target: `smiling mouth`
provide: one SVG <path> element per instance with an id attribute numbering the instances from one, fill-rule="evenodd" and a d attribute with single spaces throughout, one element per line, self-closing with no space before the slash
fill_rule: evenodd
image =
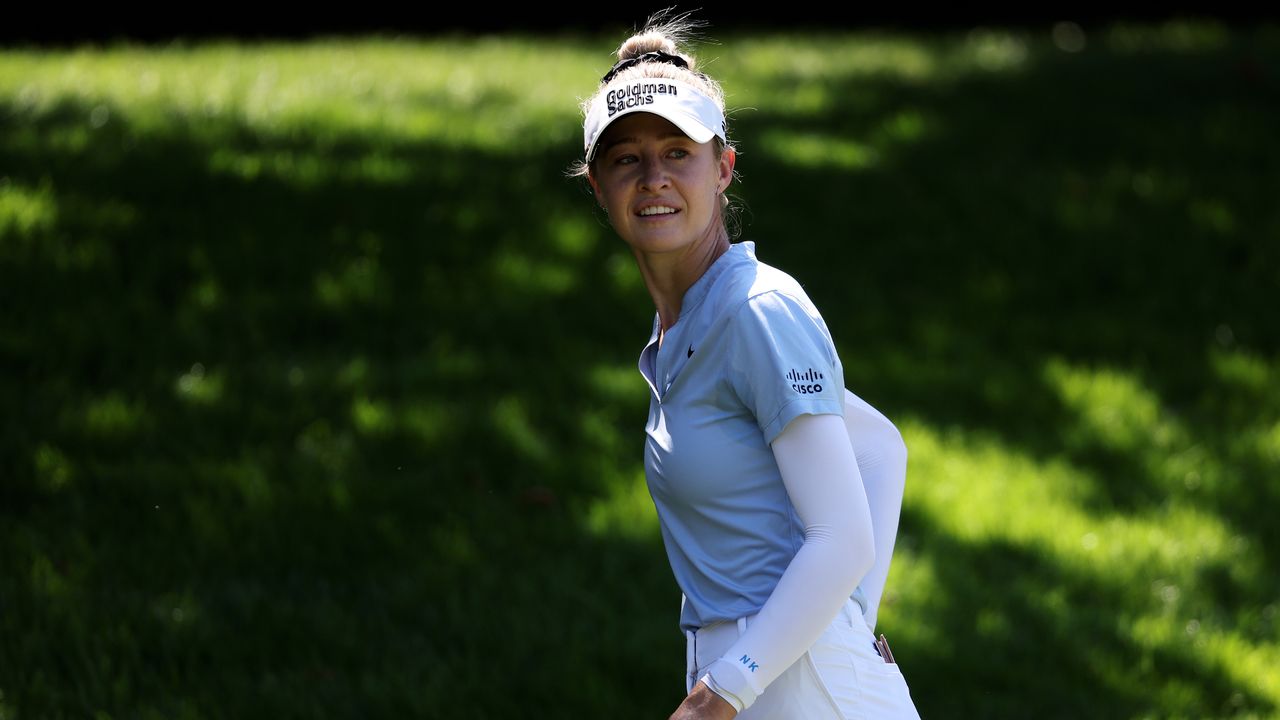
<path id="1" fill-rule="evenodd" d="M 665 206 L 652 206 L 641 210 L 636 214 L 641 217 L 659 217 L 676 214 L 680 212 L 678 209 Z"/>

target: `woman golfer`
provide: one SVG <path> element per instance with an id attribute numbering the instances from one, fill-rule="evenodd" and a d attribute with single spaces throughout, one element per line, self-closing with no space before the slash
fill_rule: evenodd
<path id="1" fill-rule="evenodd" d="M 757 260 L 752 242 L 731 243 L 724 217 L 737 154 L 728 142 L 722 91 L 677 45 L 691 25 L 680 20 L 654 25 L 623 43 L 614 66 L 585 105 L 585 158 L 580 167 L 619 237 L 630 246 L 657 311 L 650 339 L 638 363 L 651 391 L 644 461 L 669 560 L 684 597 L 679 621 L 687 637 L 687 696 L 672 718 L 918 718 L 905 682 L 886 645 L 873 639 L 872 631 L 896 531 L 906 455 L 896 428 L 844 388 L 842 367 L 827 326 L 801 286 L 787 274 Z"/>

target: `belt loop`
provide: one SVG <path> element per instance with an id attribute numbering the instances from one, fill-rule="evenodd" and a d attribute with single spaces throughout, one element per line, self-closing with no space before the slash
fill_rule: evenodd
<path id="1" fill-rule="evenodd" d="M 739 635 L 740 636 L 746 633 L 747 621 L 746 615 L 742 617 L 738 618 L 737 623 Z"/>

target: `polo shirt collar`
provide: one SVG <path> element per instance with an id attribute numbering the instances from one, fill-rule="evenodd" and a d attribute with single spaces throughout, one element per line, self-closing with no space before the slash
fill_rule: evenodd
<path id="1" fill-rule="evenodd" d="M 714 285 L 717 278 L 730 268 L 742 261 L 746 260 L 755 261 L 755 246 L 753 241 L 745 241 L 731 244 L 728 250 L 715 260 L 702 276 L 691 285 L 682 298 L 680 318 L 690 314 L 707 296 Z"/>

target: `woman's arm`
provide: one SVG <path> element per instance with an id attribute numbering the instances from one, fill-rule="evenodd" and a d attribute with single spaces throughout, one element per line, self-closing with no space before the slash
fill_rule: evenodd
<path id="1" fill-rule="evenodd" d="M 734 706 L 739 712 L 752 704 L 758 695 L 813 645 L 874 563 L 874 544 L 869 509 L 857 463 L 844 422 L 838 414 L 808 415 L 796 416 L 774 440 L 772 448 L 790 500 L 804 526 L 805 540 L 756 618 L 726 654 L 713 663 L 700 681 Z"/>
<path id="2" fill-rule="evenodd" d="M 853 393 L 845 390 L 845 424 L 863 482 L 871 516 L 874 538 L 875 564 L 859 583 L 867 604 L 863 618 L 873 632 L 893 553 L 904 492 L 907 464 L 907 449 L 899 431 L 886 417 Z"/>

